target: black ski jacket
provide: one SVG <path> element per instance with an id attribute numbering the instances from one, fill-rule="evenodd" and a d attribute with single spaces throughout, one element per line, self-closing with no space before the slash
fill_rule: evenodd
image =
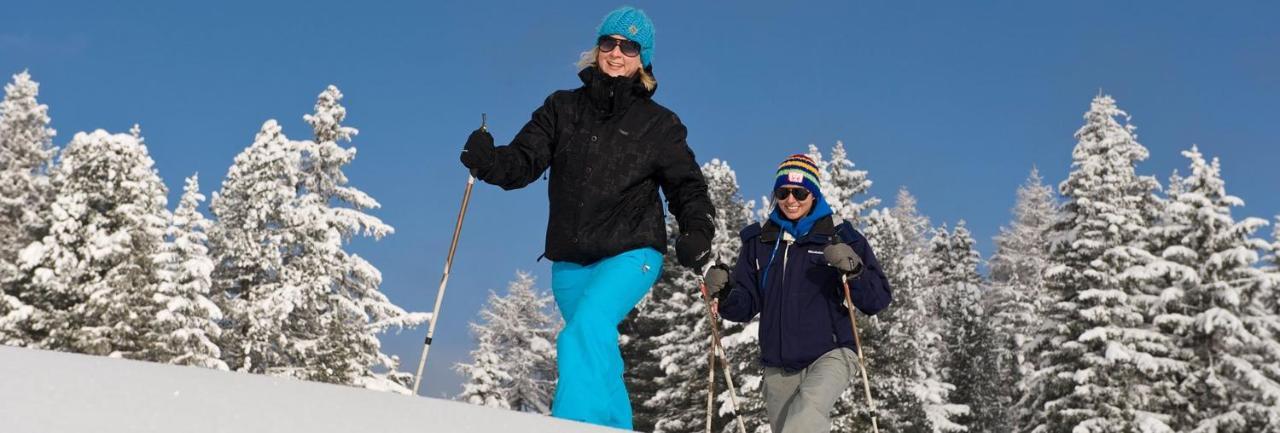
<path id="1" fill-rule="evenodd" d="M 650 99 L 652 95 L 637 79 L 609 77 L 590 66 L 579 73 L 583 86 L 574 90 L 557 91 L 550 95 L 508 146 L 497 147 L 494 164 L 475 173 L 478 179 L 508 190 L 527 186 L 550 167 L 549 201 L 550 211 L 544 255 L 551 260 L 587 264 L 636 248 L 651 247 L 665 253 L 667 240 L 660 187 L 682 233 L 699 232 L 710 240 L 714 233 L 714 211 L 701 170 L 686 142 L 686 128 L 674 113 Z"/>

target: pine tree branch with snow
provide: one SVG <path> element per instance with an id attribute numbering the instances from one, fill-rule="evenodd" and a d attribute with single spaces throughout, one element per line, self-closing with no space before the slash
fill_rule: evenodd
<path id="1" fill-rule="evenodd" d="M 549 415 L 557 377 L 556 362 L 556 336 L 563 324 L 558 318 L 551 295 L 535 288 L 535 279 L 526 272 L 517 272 L 516 278 L 508 285 L 506 293 L 500 296 L 492 291 L 480 313 L 481 323 L 471 323 L 471 332 L 477 346 L 470 352 L 471 362 L 455 364 L 454 369 L 464 377 L 463 390 L 456 399 L 473 404 Z"/>

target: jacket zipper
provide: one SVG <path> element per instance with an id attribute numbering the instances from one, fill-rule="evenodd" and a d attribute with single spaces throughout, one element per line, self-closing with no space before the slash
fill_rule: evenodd
<path id="1" fill-rule="evenodd" d="M 792 245 L 792 240 L 787 240 L 785 232 L 779 234 L 781 235 L 785 243 L 782 267 L 779 277 L 783 284 L 778 284 L 779 309 L 777 342 L 776 346 L 778 349 L 778 362 L 785 364 L 783 357 L 783 338 L 785 326 L 785 308 L 786 304 L 785 300 L 786 294 L 784 289 L 787 265 L 789 255 L 789 251 Z"/>

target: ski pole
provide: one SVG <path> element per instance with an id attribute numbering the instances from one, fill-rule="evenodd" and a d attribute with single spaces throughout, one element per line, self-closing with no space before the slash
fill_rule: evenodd
<path id="1" fill-rule="evenodd" d="M 474 176 L 469 175 L 462 200 L 446 261 L 429 324 L 427 336 L 424 341 L 424 346 L 415 377 L 413 389 L 413 394 L 417 396 L 422 379 L 423 371 L 438 320 L 440 309 L 447 285 L 453 260 L 456 250 L 461 230 L 475 180 Z M 487 130 L 487 117 L 483 112 L 481 130 Z"/>
<path id="2" fill-rule="evenodd" d="M 856 321 L 854 308 L 851 298 L 849 285 L 847 279 L 842 274 L 841 278 L 843 285 L 846 307 L 848 307 L 851 326 L 854 335 L 859 365 L 863 382 L 864 393 L 868 406 L 874 433 L 879 433 L 876 408 L 870 392 L 868 375 L 866 370 L 862 347 Z"/>
<path id="3" fill-rule="evenodd" d="M 715 359 L 714 352 L 708 352 L 708 389 L 707 396 L 706 419 L 706 433 L 712 433 L 712 427 L 714 411 L 715 368 Z M 715 341 L 714 336 L 710 336 L 710 343 L 714 346 Z"/>
<path id="4" fill-rule="evenodd" d="M 728 361 L 727 353 L 720 343 L 720 336 L 718 324 L 718 316 L 715 311 L 717 301 L 710 297 L 704 280 L 707 272 L 710 268 L 710 263 L 702 272 L 703 278 L 699 279 L 700 290 L 703 297 L 712 334 L 712 364 L 710 368 L 713 372 L 715 358 L 719 356 L 729 391 L 734 414 L 739 428 L 739 433 L 746 433 L 745 424 L 742 418 L 737 396 L 736 387 L 732 378 L 732 368 Z M 711 416 L 710 396 L 709 395 L 708 421 Z"/>

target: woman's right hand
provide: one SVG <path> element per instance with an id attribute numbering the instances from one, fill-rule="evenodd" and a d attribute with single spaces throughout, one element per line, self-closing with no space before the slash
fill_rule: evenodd
<path id="1" fill-rule="evenodd" d="M 721 291 L 728 288 L 729 284 L 729 272 L 726 266 L 721 265 L 717 265 L 710 268 L 703 280 L 707 290 L 707 297 L 715 298 L 719 295 Z"/>
<path id="2" fill-rule="evenodd" d="M 495 150 L 493 136 L 482 128 L 472 132 L 468 138 L 460 157 L 462 164 L 473 171 L 487 168 L 493 164 L 495 156 Z"/>

